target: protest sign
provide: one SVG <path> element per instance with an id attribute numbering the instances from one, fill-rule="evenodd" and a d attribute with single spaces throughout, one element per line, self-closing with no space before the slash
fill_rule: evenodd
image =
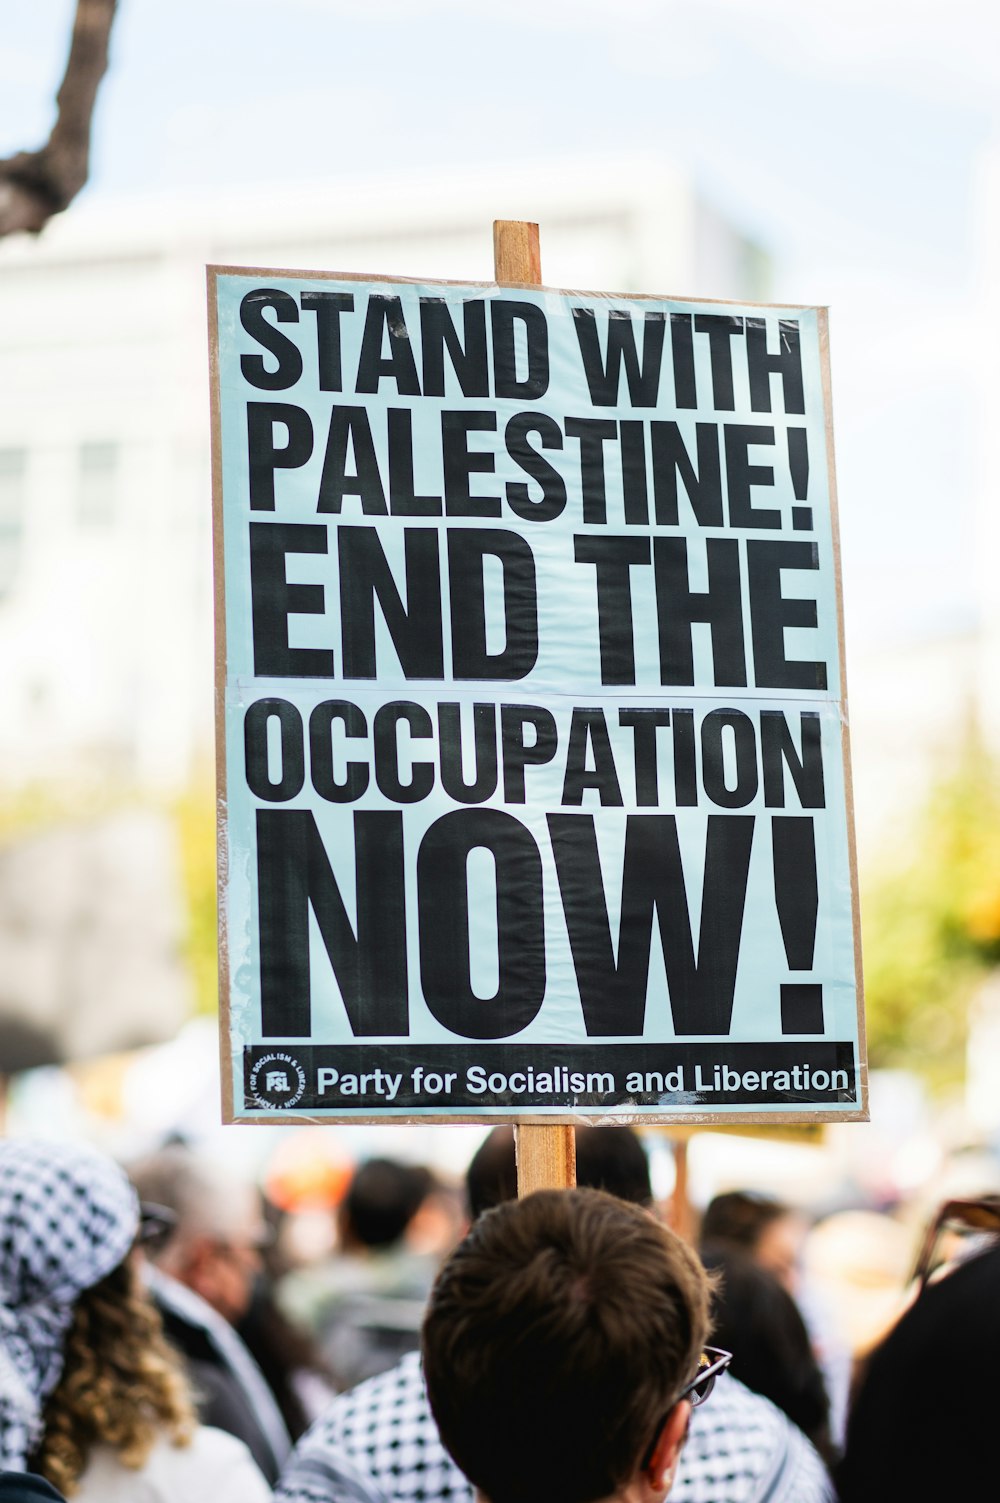
<path id="1" fill-rule="evenodd" d="M 211 267 L 220 724 L 220 885 L 226 1114 L 232 1120 L 438 1119 L 859 1120 L 866 1112 L 825 310 Z"/>

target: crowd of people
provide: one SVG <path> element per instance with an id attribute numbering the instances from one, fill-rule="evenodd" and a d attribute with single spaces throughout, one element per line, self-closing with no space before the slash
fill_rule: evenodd
<path id="1" fill-rule="evenodd" d="M 63 1498 L 93 1503 L 496 1503 L 659 1503 L 844 1503 L 941 1497 L 992 1475 L 989 1412 L 997 1394 L 989 1340 L 1000 1268 L 1000 1203 L 988 1197 L 946 1205 L 924 1243 L 907 1305 L 872 1350 L 853 1354 L 801 1273 L 802 1215 L 772 1197 L 742 1190 L 717 1196 L 703 1211 L 697 1249 L 673 1232 L 653 1197 L 643 1138 L 625 1126 L 577 1129 L 577 1188 L 517 1197 L 514 1130 L 499 1126 L 486 1136 L 465 1172 L 464 1204 L 427 1169 L 379 1158 L 358 1165 L 330 1219 L 336 1248 L 309 1266 L 297 1266 L 279 1212 L 250 1185 L 179 1142 L 124 1167 L 87 1145 L 15 1139 L 0 1142 L 0 1503 Z"/>

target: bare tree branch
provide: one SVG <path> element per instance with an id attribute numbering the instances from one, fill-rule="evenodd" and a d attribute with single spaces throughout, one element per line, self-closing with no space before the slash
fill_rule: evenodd
<path id="1" fill-rule="evenodd" d="M 66 72 L 57 95 L 57 119 L 47 144 L 35 152 L 20 152 L 0 162 L 0 237 L 21 231 L 39 233 L 52 216 L 66 208 L 87 181 L 92 120 L 98 89 L 107 67 L 109 39 L 118 0 L 78 0 Z"/>

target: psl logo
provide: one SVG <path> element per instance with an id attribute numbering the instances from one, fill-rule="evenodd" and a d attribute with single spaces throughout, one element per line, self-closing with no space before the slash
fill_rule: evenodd
<path id="1" fill-rule="evenodd" d="M 289 1054 L 277 1051 L 264 1056 L 256 1061 L 251 1072 L 249 1082 L 249 1095 L 252 1099 L 247 1104 L 271 1111 L 284 1110 L 296 1106 L 303 1096 L 306 1086 L 306 1074 L 299 1061 Z"/>

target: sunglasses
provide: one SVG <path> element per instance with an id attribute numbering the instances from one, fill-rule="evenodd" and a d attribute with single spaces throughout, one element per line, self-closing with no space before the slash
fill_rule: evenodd
<path id="1" fill-rule="evenodd" d="M 163 1250 L 175 1232 L 178 1220 L 176 1213 L 168 1207 L 150 1202 L 140 1202 L 139 1211 L 139 1224 L 136 1240 L 149 1254 L 154 1256 Z"/>
<path id="2" fill-rule="evenodd" d="M 649 1466 L 661 1431 L 669 1415 L 678 1403 L 686 1399 L 690 1402 L 692 1408 L 696 1408 L 707 1400 L 713 1389 L 717 1378 L 732 1362 L 733 1354 L 723 1349 L 707 1346 L 702 1353 L 695 1376 L 679 1391 L 670 1408 L 660 1421 L 654 1438 L 643 1459 L 642 1466 L 643 1471 Z"/>
<path id="3" fill-rule="evenodd" d="M 733 1354 L 725 1350 L 709 1346 L 705 1348 L 699 1360 L 699 1366 L 694 1378 L 680 1390 L 675 1401 L 675 1405 L 685 1399 L 689 1400 L 693 1408 L 705 1402 L 714 1388 L 716 1378 L 729 1366 L 733 1359 Z"/>
<path id="4" fill-rule="evenodd" d="M 969 1237 L 977 1235 L 992 1238 L 1000 1237 L 1000 1196 L 988 1196 L 977 1199 L 956 1199 L 945 1202 L 925 1233 L 912 1278 L 922 1290 L 938 1270 L 944 1268 L 951 1258 L 941 1248 L 947 1234 Z"/>

